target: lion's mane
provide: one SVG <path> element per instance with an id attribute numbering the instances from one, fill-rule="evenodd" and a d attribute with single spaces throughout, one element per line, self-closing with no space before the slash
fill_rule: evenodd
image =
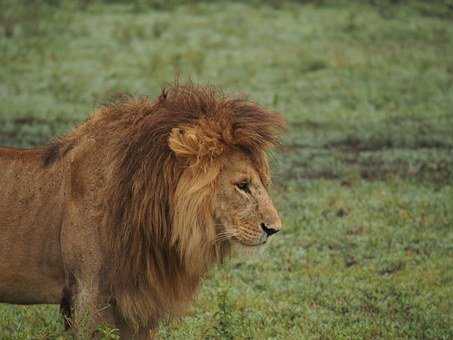
<path id="1" fill-rule="evenodd" d="M 153 102 L 146 98 L 125 97 L 96 111 L 91 118 L 72 133 L 54 143 L 43 158 L 46 166 L 63 157 L 79 144 L 90 140 L 98 145 L 97 150 L 105 155 L 105 167 L 109 168 L 106 176 L 103 206 L 99 209 L 102 216 L 100 229 L 104 237 L 104 279 L 106 288 L 125 321 L 136 327 L 147 327 L 163 316 L 178 313 L 194 294 L 201 278 L 210 264 L 221 261 L 229 251 L 229 242 L 215 243 L 216 231 L 214 227 L 212 201 L 216 188 L 216 178 L 231 149 L 240 149 L 250 155 L 264 180 L 269 178 L 265 151 L 275 144 L 285 121 L 280 114 L 267 111 L 245 98 L 228 98 L 215 88 L 175 84 L 163 90 L 159 98 Z"/>

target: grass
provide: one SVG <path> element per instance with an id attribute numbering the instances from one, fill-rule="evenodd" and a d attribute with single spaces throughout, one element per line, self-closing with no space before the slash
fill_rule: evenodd
<path id="1" fill-rule="evenodd" d="M 189 314 L 184 319 L 163 322 L 159 331 L 163 339 L 289 339 L 396 338 L 453 339 L 453 26 L 447 1 L 430 3 L 401 1 L 365 3 L 348 1 L 274 2 L 227 3 L 223 1 L 178 3 L 135 1 L 131 5 L 109 4 L 100 1 L 66 2 L 56 7 L 51 1 L 26 8 L 9 1 L 0 20 L 0 144 L 25 147 L 42 144 L 84 119 L 97 104 L 116 91 L 157 96 L 159 88 L 179 73 L 198 82 L 218 84 L 228 92 L 243 91 L 262 104 L 283 112 L 291 124 L 283 145 L 275 154 L 273 195 L 285 223 L 285 231 L 278 235 L 264 252 L 250 258 L 237 258 L 211 272 Z M 0 305 L 0 339 L 53 339 L 66 338 L 56 306 L 31 307 Z"/>

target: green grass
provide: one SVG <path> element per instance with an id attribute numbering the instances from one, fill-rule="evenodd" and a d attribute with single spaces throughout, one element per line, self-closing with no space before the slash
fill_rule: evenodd
<path id="1" fill-rule="evenodd" d="M 179 73 L 197 82 L 217 84 L 228 92 L 245 92 L 260 103 L 283 112 L 291 124 L 283 146 L 275 154 L 273 195 L 285 223 L 285 231 L 277 236 L 265 251 L 254 257 L 237 258 L 212 271 L 188 315 L 184 319 L 161 323 L 160 334 L 164 339 L 323 339 L 396 338 L 453 339 L 453 27 L 448 2 L 396 1 L 397 6 L 385 1 L 372 5 L 349 1 L 313 1 L 305 5 L 295 2 L 193 2 L 188 4 L 136 1 L 130 6 L 87 0 L 84 6 L 68 2 L 56 7 L 50 4 L 24 8 L 10 0 L 0 16 L 0 145 L 31 146 L 42 144 L 84 119 L 105 98 L 118 91 L 156 96 L 160 88 Z M 50 339 L 66 338 L 56 306 L 22 307 L 0 305 L 0 339 Z"/>

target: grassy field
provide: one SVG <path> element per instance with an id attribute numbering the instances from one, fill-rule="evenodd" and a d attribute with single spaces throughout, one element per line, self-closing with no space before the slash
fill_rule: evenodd
<path id="1" fill-rule="evenodd" d="M 351 1 L 315 1 L 309 4 L 273 1 L 244 3 L 216 1 L 180 5 L 178 1 L 135 2 L 128 6 L 87 0 L 78 5 L 68 1 L 59 6 L 41 5 L 18 6 L 14 1 L 4 0 L 0 13 L 0 145 L 38 146 L 84 119 L 96 105 L 117 91 L 156 96 L 161 86 L 179 74 L 196 82 L 217 84 L 228 92 L 246 92 L 256 101 L 284 113 L 291 126 L 281 149 L 275 152 L 273 196 L 284 220 L 285 231 L 279 234 L 264 252 L 255 257 L 232 259 L 227 265 L 212 271 L 187 317 L 162 324 L 160 334 L 163 339 L 368 339 L 385 338 L 452 339 L 453 335 L 453 37 L 452 11 L 440 4 L 375 1 L 373 6 Z M 23 307 L 0 305 L 0 339 L 66 339 L 56 306 Z"/>

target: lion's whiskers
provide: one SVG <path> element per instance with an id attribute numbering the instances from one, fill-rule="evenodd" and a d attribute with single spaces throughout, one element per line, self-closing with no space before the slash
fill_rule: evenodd
<path id="1" fill-rule="evenodd" d="M 216 235 L 215 242 L 216 243 L 224 241 L 232 237 L 237 236 L 237 233 L 234 231 L 225 231 L 221 232 Z"/>

